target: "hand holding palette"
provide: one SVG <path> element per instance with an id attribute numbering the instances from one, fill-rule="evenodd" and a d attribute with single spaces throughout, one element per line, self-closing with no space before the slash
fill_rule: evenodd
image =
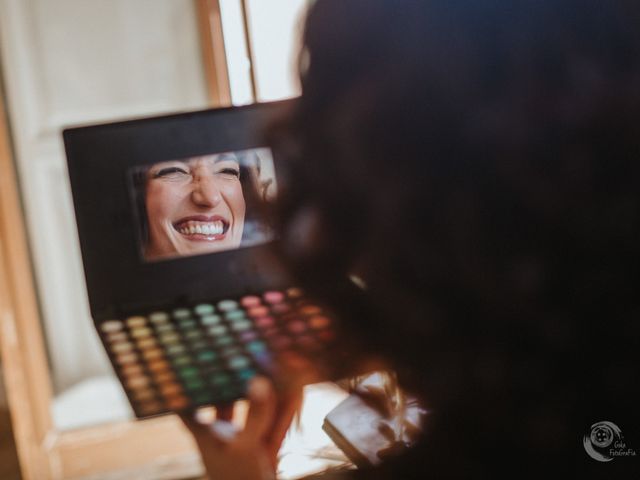
<path id="1" fill-rule="evenodd" d="M 258 374 L 277 376 L 281 359 L 292 353 L 316 358 L 330 346 L 334 336 L 331 317 L 292 286 L 292 280 L 272 261 L 270 243 L 277 241 L 263 212 L 276 193 L 279 164 L 256 134 L 275 111 L 287 107 L 286 102 L 196 112 L 67 129 L 64 138 L 91 312 L 97 330 L 138 418 L 207 405 L 228 403 L 242 397 L 248 380 Z"/>

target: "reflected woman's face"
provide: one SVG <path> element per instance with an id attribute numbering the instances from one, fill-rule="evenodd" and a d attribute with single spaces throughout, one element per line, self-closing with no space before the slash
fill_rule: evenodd
<path id="1" fill-rule="evenodd" d="M 235 248 L 239 247 L 242 236 L 245 214 L 245 202 L 240 181 L 240 166 L 235 154 L 217 154 L 192 158 L 182 161 L 161 162 L 152 166 L 147 173 L 145 199 L 149 232 L 149 237 L 145 252 L 146 259 L 199 254 Z"/>

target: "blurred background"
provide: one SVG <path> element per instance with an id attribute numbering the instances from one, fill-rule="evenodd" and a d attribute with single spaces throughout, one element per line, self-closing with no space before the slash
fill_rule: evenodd
<path id="1" fill-rule="evenodd" d="M 0 71 L 6 126 L 15 164 L 37 295 L 37 305 L 44 335 L 52 392 L 51 413 L 55 430 L 67 430 L 132 418 L 129 407 L 94 331 L 87 300 L 61 133 L 64 127 L 228 105 L 238 105 L 281 99 L 297 95 L 296 53 L 302 18 L 310 1 L 301 0 L 0 0 Z M 15 452 L 12 445 L 4 388 L 0 385 L 0 478 L 8 479 L 15 475 Z"/>

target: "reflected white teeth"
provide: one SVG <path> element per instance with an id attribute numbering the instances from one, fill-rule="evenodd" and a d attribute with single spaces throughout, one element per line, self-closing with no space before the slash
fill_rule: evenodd
<path id="1" fill-rule="evenodd" d="M 224 225 L 222 221 L 208 222 L 195 222 L 189 221 L 182 225 L 178 230 L 181 234 L 186 235 L 202 234 L 205 235 L 219 235 L 223 233 L 224 229 Z"/>

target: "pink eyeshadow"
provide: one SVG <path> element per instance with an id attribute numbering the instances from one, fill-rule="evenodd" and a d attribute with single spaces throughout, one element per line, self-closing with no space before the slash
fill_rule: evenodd
<path id="1" fill-rule="evenodd" d="M 284 299 L 284 294 L 278 291 L 268 291 L 270 292 L 265 292 L 263 296 L 266 302 L 272 304 L 276 304 L 282 302 Z"/>
<path id="2" fill-rule="evenodd" d="M 242 306 L 246 308 L 250 308 L 260 306 L 261 302 L 260 298 L 256 296 L 246 296 L 242 298 L 241 302 L 240 302 Z"/>

